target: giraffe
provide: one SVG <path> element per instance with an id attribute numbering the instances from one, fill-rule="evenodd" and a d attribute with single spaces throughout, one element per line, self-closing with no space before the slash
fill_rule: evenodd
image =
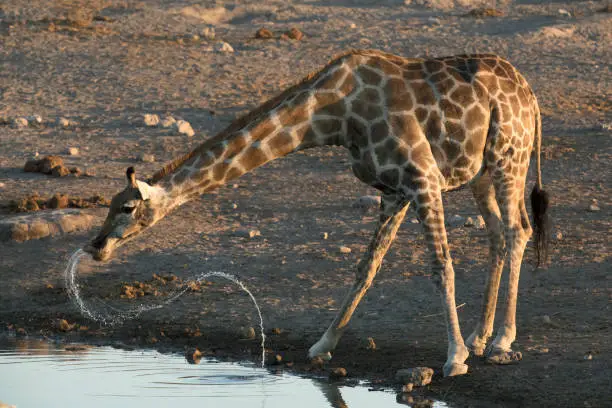
<path id="1" fill-rule="evenodd" d="M 429 59 L 405 58 L 374 50 L 353 50 L 334 59 L 326 66 L 234 122 L 191 152 L 167 164 L 146 181 L 137 180 L 133 167 L 127 170 L 128 185 L 112 199 L 108 215 L 98 235 L 85 249 L 97 260 L 107 260 L 116 248 L 146 230 L 182 204 L 272 160 L 303 149 L 327 145 L 341 145 L 349 150 L 355 177 L 381 191 L 380 216 L 372 241 L 356 269 L 356 279 L 334 320 L 319 340 L 309 350 L 309 357 L 329 359 L 358 304 L 372 283 L 410 205 L 414 206 L 422 225 L 430 252 L 433 281 L 440 295 L 447 324 L 448 351 L 443 370 L 445 376 L 466 374 L 469 350 L 493 363 L 507 363 L 521 358 L 520 354 L 510 349 L 516 335 L 515 315 L 520 268 L 526 244 L 533 233 L 525 205 L 524 193 L 531 152 L 536 151 L 537 181 L 531 195 L 538 263 L 546 257 L 546 211 L 549 196 L 542 188 L 540 165 L 541 119 L 536 97 L 522 75 L 507 60 L 492 54 L 463 55 Z M 481 313 L 475 329 L 465 343 L 460 330 L 455 301 L 454 272 L 446 234 L 441 193 L 469 185 L 485 221 L 490 241 L 490 266 Z M 500 280 L 507 253 L 509 253 L 509 282 L 503 321 L 490 345 Z"/>

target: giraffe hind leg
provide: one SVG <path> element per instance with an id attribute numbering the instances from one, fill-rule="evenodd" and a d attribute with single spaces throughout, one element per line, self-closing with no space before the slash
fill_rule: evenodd
<path id="1" fill-rule="evenodd" d="M 379 222 L 373 238 L 364 257 L 357 267 L 356 280 L 345 299 L 338 313 L 332 323 L 318 342 L 311 347 L 308 354 L 309 358 L 320 357 L 328 361 L 331 357 L 331 353 L 335 348 L 350 319 L 359 303 L 371 285 L 375 276 L 379 269 L 383 258 L 392 243 L 409 206 L 409 202 L 395 195 L 383 195 L 381 203 L 381 213 Z"/>
<path id="2" fill-rule="evenodd" d="M 484 356 L 487 341 L 492 335 L 500 281 L 506 256 L 504 245 L 503 228 L 499 207 L 495 198 L 495 190 L 488 174 L 484 174 L 470 184 L 475 199 L 485 222 L 489 238 L 489 258 L 490 270 L 486 283 L 481 312 L 477 326 L 466 341 L 466 345 L 476 356 Z"/>

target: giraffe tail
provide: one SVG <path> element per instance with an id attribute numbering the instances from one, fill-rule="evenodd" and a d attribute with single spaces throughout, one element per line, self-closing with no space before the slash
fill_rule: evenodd
<path id="1" fill-rule="evenodd" d="M 535 252 L 536 252 L 536 268 L 546 263 L 548 256 L 548 250 L 550 222 L 547 212 L 549 205 L 549 194 L 542 188 L 541 165 L 541 153 L 542 127 L 540 111 L 536 101 L 535 147 L 537 174 L 537 181 L 531 193 L 530 198 L 533 215 Z"/>

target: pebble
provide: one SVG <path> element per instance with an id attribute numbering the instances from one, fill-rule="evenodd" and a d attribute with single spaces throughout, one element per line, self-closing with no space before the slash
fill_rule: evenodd
<path id="1" fill-rule="evenodd" d="M 413 390 L 414 384 L 412 383 L 407 383 L 402 386 L 402 392 L 411 392 Z"/>
<path id="2" fill-rule="evenodd" d="M 154 163 L 155 161 L 155 157 L 153 154 L 143 153 L 138 156 L 138 160 L 142 162 L 150 163 Z"/>
<path id="3" fill-rule="evenodd" d="M 292 28 L 288 31 L 284 33 L 289 39 L 300 41 L 304 36 L 304 34 L 298 29 L 294 27 L 295 28 Z"/>
<path id="4" fill-rule="evenodd" d="M 27 119 L 23 117 L 21 117 L 13 119 L 12 123 L 12 127 L 17 129 L 21 129 L 29 127 L 28 126 L 28 121 Z"/>
<path id="5" fill-rule="evenodd" d="M 357 27 L 357 24 L 353 23 L 352 22 L 349 26 L 349 28 L 354 29 L 358 28 Z"/>
<path id="6" fill-rule="evenodd" d="M 258 230 L 253 229 L 253 230 L 242 229 L 235 231 L 235 235 L 239 237 L 245 238 L 249 238 L 251 239 L 255 237 L 261 236 L 261 232 Z"/>
<path id="7" fill-rule="evenodd" d="M 380 208 L 381 198 L 380 196 L 365 195 L 367 196 L 362 196 L 358 198 L 353 202 L 352 207 L 355 208 L 360 208 L 366 210 L 371 210 Z"/>
<path id="8" fill-rule="evenodd" d="M 370 350 L 376 350 L 376 344 L 373 338 L 372 337 L 368 337 L 367 340 L 367 349 Z"/>
<path id="9" fill-rule="evenodd" d="M 201 361 L 202 355 L 201 351 L 197 348 L 188 348 L 185 353 L 185 357 L 187 361 L 191 364 L 197 364 Z"/>
<path id="10" fill-rule="evenodd" d="M 74 328 L 75 324 L 70 324 L 64 319 L 58 319 L 56 322 L 56 328 L 60 330 L 61 331 L 66 332 L 70 331 Z"/>
<path id="11" fill-rule="evenodd" d="M 592 212 L 596 212 L 600 211 L 600 208 L 597 202 L 595 201 L 589 205 L 588 209 Z"/>
<path id="12" fill-rule="evenodd" d="M 79 154 L 79 149 L 75 147 L 69 147 L 67 151 L 69 155 L 74 156 L 80 155 Z"/>
<path id="13" fill-rule="evenodd" d="M 176 131 L 180 134 L 182 134 L 186 135 L 190 137 L 194 136 L 195 133 L 190 124 L 190 123 L 184 120 L 179 120 L 174 123 L 174 127 Z"/>
<path id="14" fill-rule="evenodd" d="M 41 116 L 39 115 L 32 115 L 25 118 L 31 123 L 29 124 L 42 124 L 43 120 Z"/>
<path id="15" fill-rule="evenodd" d="M 326 232 L 324 232 L 321 234 L 321 238 L 324 240 L 327 240 L 329 236 L 330 235 Z"/>
<path id="16" fill-rule="evenodd" d="M 256 337 L 256 333 L 254 328 L 252 327 L 241 327 L 239 331 L 239 336 L 240 334 L 241 339 L 246 339 L 250 340 L 255 338 Z"/>
<path id="17" fill-rule="evenodd" d="M 420 223 L 418 219 L 419 218 L 412 217 L 414 218 L 410 218 L 409 222 L 413 224 L 418 224 Z"/>
<path id="18" fill-rule="evenodd" d="M 165 116 L 161 121 L 161 126 L 164 128 L 169 128 L 173 126 L 176 122 L 176 120 L 171 116 Z"/>
<path id="19" fill-rule="evenodd" d="M 482 215 L 478 215 L 476 218 L 474 225 L 477 229 L 485 229 L 486 225 L 486 224 Z"/>
<path id="20" fill-rule="evenodd" d="M 220 52 L 230 53 L 234 52 L 234 50 L 232 46 L 229 43 L 221 41 L 221 42 L 216 43 L 214 49 L 215 51 Z"/>
<path id="21" fill-rule="evenodd" d="M 54 167 L 51 171 L 51 176 L 56 177 L 63 177 L 68 175 L 71 174 L 70 170 L 66 167 L 62 165 L 59 165 Z"/>
<path id="22" fill-rule="evenodd" d="M 0 182 L 0 189 L 4 189 L 6 186 L 7 185 L 3 182 Z"/>
<path id="23" fill-rule="evenodd" d="M 561 241 L 563 239 L 563 235 L 561 231 L 557 231 L 555 235 L 555 239 L 558 241 Z"/>
<path id="24" fill-rule="evenodd" d="M 434 370 L 428 367 L 414 367 L 416 368 L 405 369 L 401 369 L 396 372 L 395 379 L 404 384 L 412 383 L 416 386 L 422 386 L 426 385 L 430 383 L 434 372 Z"/>
<path id="25" fill-rule="evenodd" d="M 274 38 L 274 34 L 269 30 L 265 28 L 260 28 L 255 34 L 255 38 L 258 39 L 270 39 Z"/>
<path id="26" fill-rule="evenodd" d="M 204 39 L 209 40 L 214 40 L 215 38 L 215 31 L 214 27 L 206 27 L 201 31 L 201 35 Z"/>
<path id="27" fill-rule="evenodd" d="M 145 114 L 143 118 L 144 122 L 145 125 L 150 127 L 157 126 L 158 126 L 160 122 L 160 117 L 156 114 Z"/>
<path id="28" fill-rule="evenodd" d="M 571 17 L 571 13 L 568 10 L 564 9 L 560 8 L 562 9 L 558 9 L 558 13 L 562 15 L 564 15 L 568 17 Z"/>
<path id="29" fill-rule="evenodd" d="M 471 217 L 467 217 L 464 224 L 465 227 L 471 227 L 475 226 L 475 222 L 473 218 Z"/>
<path id="30" fill-rule="evenodd" d="M 343 378 L 347 376 L 347 371 L 346 369 L 342 367 L 337 367 L 339 368 L 333 368 L 330 373 L 329 376 L 330 378 L 335 379 Z"/>
<path id="31" fill-rule="evenodd" d="M 73 122 L 66 118 L 62 117 L 58 117 L 56 120 L 56 122 L 57 126 L 65 128 L 67 128 L 73 125 Z"/>
<path id="32" fill-rule="evenodd" d="M 463 225 L 465 221 L 465 218 L 457 214 L 455 214 L 447 221 L 447 225 L 452 226 L 454 227 Z"/>
<path id="33" fill-rule="evenodd" d="M 344 254 L 352 253 L 351 252 L 351 248 L 350 248 L 346 246 L 340 246 L 339 249 L 340 252 Z"/>
<path id="34" fill-rule="evenodd" d="M 593 358 L 593 357 L 592 353 L 589 352 L 584 355 L 583 359 L 589 361 L 587 360 L 592 360 Z"/>

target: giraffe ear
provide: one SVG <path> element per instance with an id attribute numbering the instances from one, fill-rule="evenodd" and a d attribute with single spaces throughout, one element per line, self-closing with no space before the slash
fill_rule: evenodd
<path id="1" fill-rule="evenodd" d="M 135 171 L 134 167 L 129 167 L 126 172 L 126 176 L 128 183 L 128 185 L 132 187 L 136 187 L 136 180 Z"/>

